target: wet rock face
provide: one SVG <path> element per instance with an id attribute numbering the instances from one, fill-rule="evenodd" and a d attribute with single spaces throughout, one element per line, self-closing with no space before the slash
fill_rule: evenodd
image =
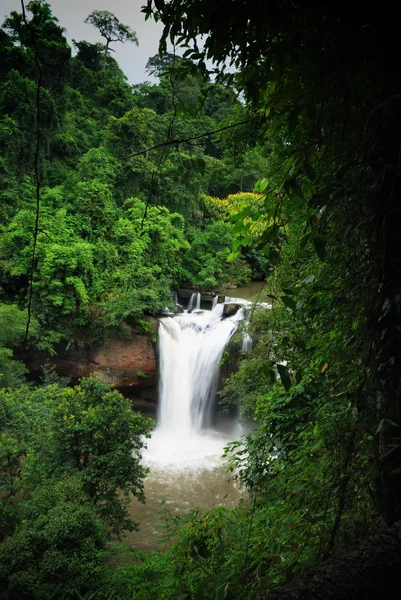
<path id="1" fill-rule="evenodd" d="M 94 354 L 94 362 L 96 365 L 96 371 L 101 378 L 108 383 L 118 387 L 152 385 L 156 380 L 157 372 L 155 351 L 151 342 L 147 337 L 138 335 L 134 339 L 129 341 L 123 340 L 111 340 L 107 349 L 103 348 L 98 348 Z"/>
<path id="2" fill-rule="evenodd" d="M 241 307 L 241 305 L 236 303 L 226 303 L 224 306 L 223 313 L 223 317 L 227 317 L 235 315 L 237 312 Z"/>
<path id="3" fill-rule="evenodd" d="M 48 353 L 35 351 L 22 357 L 31 375 L 39 377 L 42 373 L 42 364 L 49 363 L 55 365 L 57 374 L 70 377 L 74 380 L 96 373 L 102 380 L 116 387 L 147 387 L 157 384 L 157 366 L 155 349 L 150 339 L 142 335 L 134 335 L 132 340 L 111 339 L 106 346 L 91 347 L 85 344 L 68 347 L 60 345 L 56 348 L 56 355 L 51 357 Z"/>
<path id="4" fill-rule="evenodd" d="M 212 303 L 216 293 L 211 291 L 204 291 L 193 289 L 185 288 L 181 288 L 177 290 L 177 294 L 180 301 L 183 301 L 184 305 L 186 306 L 190 297 L 195 293 L 199 291 L 201 294 L 201 303 Z M 219 296 L 219 302 L 224 302 L 224 296 Z"/>

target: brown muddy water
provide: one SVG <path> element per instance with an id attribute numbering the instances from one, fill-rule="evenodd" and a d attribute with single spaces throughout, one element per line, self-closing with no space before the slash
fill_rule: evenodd
<path id="1" fill-rule="evenodd" d="M 251 281 L 247 286 L 243 287 L 239 287 L 232 289 L 224 288 L 220 290 L 220 293 L 226 296 L 235 298 L 239 298 L 251 301 L 255 301 L 260 293 L 259 301 L 263 302 L 267 299 L 263 295 L 267 290 L 265 281 Z"/>
<path id="2" fill-rule="evenodd" d="M 241 497 L 242 493 L 230 478 L 230 476 L 218 462 L 219 458 L 216 454 L 214 465 L 205 458 L 205 464 L 192 464 L 183 469 L 158 467 L 154 466 L 146 480 L 145 484 L 146 504 L 141 504 L 137 499 L 133 498 L 129 508 L 130 517 L 139 524 L 139 531 L 126 534 L 122 541 L 132 547 L 139 550 L 154 550 L 162 548 L 159 543 L 161 532 L 160 528 L 162 524 L 160 518 L 165 510 L 171 511 L 172 515 L 184 515 L 192 508 L 198 506 L 203 509 L 209 509 L 216 506 L 234 507 Z M 166 504 L 161 505 L 161 500 Z"/>

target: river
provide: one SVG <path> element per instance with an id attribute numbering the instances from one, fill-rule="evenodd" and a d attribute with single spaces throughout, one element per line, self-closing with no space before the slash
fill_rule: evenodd
<path id="1" fill-rule="evenodd" d="M 248 300 L 256 300 L 260 293 L 260 298 L 262 301 L 263 292 L 263 288 L 265 288 L 265 281 L 251 281 L 247 286 L 243 287 L 239 287 L 234 289 L 224 288 L 220 290 L 220 293 L 228 296 L 232 296 L 243 299 Z"/>

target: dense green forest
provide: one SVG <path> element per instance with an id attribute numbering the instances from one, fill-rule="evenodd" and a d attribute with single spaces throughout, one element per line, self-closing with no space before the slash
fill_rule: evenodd
<path id="1" fill-rule="evenodd" d="M 32 0 L 23 13 L 12 12 L 0 29 L 0 279 L 0 596 L 6 599 L 256 599 L 401 518 L 400 370 L 401 317 L 400 88 L 396 32 L 369 7 L 356 16 L 340 4 L 269 2 L 220 1 L 148 0 L 143 13 L 165 24 L 159 55 L 149 58 L 148 69 L 158 81 L 131 86 L 109 52 L 110 35 L 105 44 L 76 41 L 72 50 L 48 3 Z M 240 404 L 243 418 L 258 424 L 254 431 L 226 449 L 230 469 L 247 490 L 247 499 L 232 509 L 192 510 L 183 518 L 164 510 L 163 551 L 129 552 L 125 566 L 113 567 L 112 552 L 123 530 L 136 530 L 126 511 L 130 493 L 144 501 L 141 453 L 152 424 L 133 410 L 128 400 L 96 378 L 84 379 L 73 387 L 44 365 L 42 381 L 30 382 L 20 356 L 21 350 L 56 352 L 57 343 L 105 344 L 113 336 L 127 337 L 132 326 L 146 330 L 145 317 L 173 307 L 172 290 L 181 287 L 218 292 L 225 284 L 242 285 L 254 279 L 266 280 L 259 300 L 271 302 L 272 309 L 255 311 L 250 322 L 255 344 L 247 356 L 238 353 L 234 339 L 231 351 L 240 357 L 237 371 L 226 380 L 220 395 L 223 405 Z M 108 13 L 94 13 L 86 20 L 100 29 L 99 19 L 108 19 L 124 40 L 135 42 L 137 36 Z"/>

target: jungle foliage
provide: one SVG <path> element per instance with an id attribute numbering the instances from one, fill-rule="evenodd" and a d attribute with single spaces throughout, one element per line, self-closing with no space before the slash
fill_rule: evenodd
<path id="1" fill-rule="evenodd" d="M 133 530 L 137 525 L 128 518 L 127 506 L 131 493 L 144 502 L 143 481 L 147 471 L 140 463 L 141 451 L 151 426 L 139 413 L 132 412 L 131 403 L 98 379 L 85 379 L 73 388 L 63 387 L 56 383 L 34 388 L 21 386 L 16 390 L 0 390 L 0 509 L 1 513 L 0 588 L 2 598 L 74 598 L 99 584 L 105 565 L 106 539 L 117 536 L 124 530 Z"/>
<path id="2" fill-rule="evenodd" d="M 1 150 L 0 321 L 9 314 L 13 325 L 2 328 L 0 349 L 1 387 L 12 388 L 2 392 L 1 409 L 3 549 L 0 583 L 9 597 L 69 597 L 138 599 L 255 599 L 378 529 L 401 518 L 401 478 L 400 339 L 401 326 L 400 91 L 396 29 L 372 6 L 354 14 L 348 4 L 273 2 L 229 2 L 148 0 L 142 12 L 165 23 L 160 56 L 149 59 L 148 68 L 158 75 L 158 84 L 129 85 L 105 46 L 79 41 L 74 58 L 48 4 L 35 0 L 29 4 L 30 22 L 13 12 L 1 30 L 0 141 Z M 256 425 L 254 431 L 226 449 L 230 469 L 246 491 L 246 499 L 234 509 L 192 510 L 182 518 L 161 507 L 163 552 L 131 553 L 129 563 L 113 570 L 104 564 L 106 537 L 128 527 L 123 498 L 131 490 L 141 499 L 144 471 L 138 460 L 146 426 L 119 396 L 94 379 L 70 389 L 21 387 L 25 370 L 11 355 L 23 339 L 31 289 L 33 297 L 29 343 L 50 350 L 59 340 L 106 339 L 109 331 L 171 304 L 171 287 L 183 285 L 216 290 L 223 282 L 242 283 L 253 277 L 268 278 L 258 299 L 271 305 L 271 309 L 253 309 L 248 326 L 254 341 L 250 353 L 241 352 L 239 332 L 231 350 L 239 365 L 220 393 L 223 404 L 239 403 L 244 420 Z M 121 424 L 123 440 L 107 429 L 114 418 Z M 183 54 L 167 53 L 166 40 L 182 46 Z M 212 82 L 206 60 L 214 60 L 216 79 Z M 40 221 L 36 228 L 38 182 L 40 186 Z M 98 440 L 105 435 L 106 455 Z M 40 143 L 36 153 L 39 117 Z M 205 34 L 202 49 L 196 43 Z"/>
<path id="3" fill-rule="evenodd" d="M 2 299 L 12 310 L 28 308 L 37 323 L 35 341 L 37 347 L 51 351 L 56 343 L 86 338 L 97 342 L 106 339 L 111 326 L 114 334 L 126 319 L 133 323 L 146 313 L 156 313 L 171 304 L 171 289 L 180 285 L 216 290 L 226 279 L 226 262 L 234 237 L 231 224 L 204 214 L 202 195 L 215 192 L 219 172 L 225 172 L 224 184 L 217 184 L 223 194 L 244 189 L 251 191 L 262 171 L 264 150 L 250 138 L 240 143 L 240 132 L 227 143 L 223 134 L 207 135 L 194 144 L 173 145 L 148 153 L 145 149 L 175 138 L 188 138 L 227 127 L 247 118 L 247 112 L 230 87 L 212 83 L 206 76 L 184 73 L 181 58 L 173 56 L 159 71 L 159 83 L 130 86 L 108 50 L 108 42 L 122 36 L 136 40 L 111 13 L 95 11 L 88 18 L 108 40 L 106 46 L 74 40 L 76 53 L 73 57 L 62 30 L 46 2 L 34 0 L 27 5 L 27 18 L 15 11 L 5 20 L 1 35 L 2 77 L 0 100 L 2 161 L 0 166 L 1 192 L 0 268 Z M 260 274 L 247 269 L 247 279 Z M 230 161 L 237 164 L 237 172 L 231 172 Z"/>

